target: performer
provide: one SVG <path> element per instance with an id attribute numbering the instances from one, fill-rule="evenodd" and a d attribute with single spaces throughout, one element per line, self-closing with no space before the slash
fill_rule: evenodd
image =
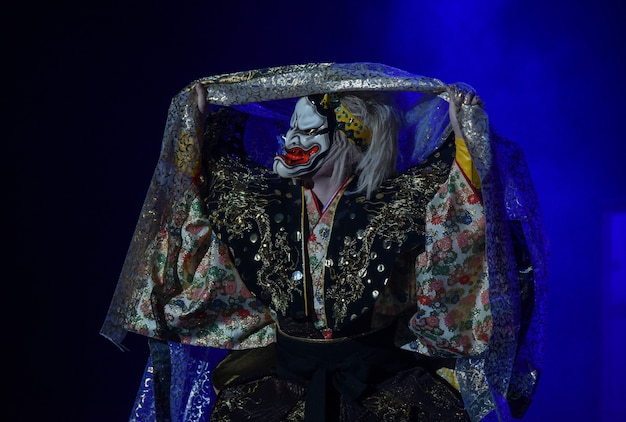
<path id="1" fill-rule="evenodd" d="M 510 419 L 523 416 L 534 392 L 540 370 L 545 272 L 545 245 L 531 183 L 518 150 L 491 130 L 479 96 L 466 84 L 449 84 L 372 63 L 330 64 L 281 67 L 205 78 L 188 86 L 171 103 L 161 155 L 102 334 L 120 346 L 127 330 L 149 337 L 150 357 L 131 420 L 381 421 Z"/>

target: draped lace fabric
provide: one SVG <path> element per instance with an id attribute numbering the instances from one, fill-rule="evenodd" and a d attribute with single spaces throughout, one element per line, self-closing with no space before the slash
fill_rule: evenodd
<path id="1" fill-rule="evenodd" d="M 382 65 L 367 63 L 343 64 L 324 63 L 272 68 L 204 78 L 185 87 L 171 102 L 159 158 L 101 334 L 122 348 L 125 335 L 130 331 L 167 342 L 171 356 L 185 355 L 185 347 L 242 349 L 266 346 L 276 340 L 274 314 L 249 291 L 235 267 L 227 247 L 219 239 L 205 216 L 203 208 L 204 186 L 200 140 L 201 117 L 197 112 L 194 84 L 199 81 L 206 87 L 211 108 L 230 107 L 246 114 L 244 149 L 228 151 L 269 168 L 279 143 L 277 137 L 285 133 L 295 99 L 308 94 L 342 91 L 375 90 L 391 93 L 404 119 L 400 135 L 398 169 L 402 171 L 416 165 L 440 147 L 451 131 L 448 119 L 446 85 L 439 80 L 416 75 Z M 471 420 L 508 420 L 522 415 L 532 398 L 542 367 L 546 285 L 546 247 L 537 200 L 522 154 L 515 144 L 499 136 L 491 129 L 484 110 L 476 106 L 463 106 L 459 118 L 468 148 L 481 180 L 485 220 L 486 266 L 480 276 L 487 289 L 492 328 L 485 353 L 457 357 L 454 375 Z M 425 341 L 417 328 L 414 339 L 405 348 L 436 356 L 448 356 L 438 343 Z M 195 358 L 196 365 L 187 372 L 201 379 L 203 360 Z M 438 232 L 431 218 L 426 224 L 426 231 Z M 428 317 L 428 303 L 417 303 L 418 308 Z"/>
<path id="2" fill-rule="evenodd" d="M 148 360 L 129 420 L 129 422 L 168 421 L 201 422 L 209 421 L 215 404 L 216 394 L 213 387 L 212 378 L 213 370 L 226 354 L 226 349 L 220 349 L 187 345 L 179 343 L 169 343 L 154 341 L 151 344 L 151 356 Z"/>

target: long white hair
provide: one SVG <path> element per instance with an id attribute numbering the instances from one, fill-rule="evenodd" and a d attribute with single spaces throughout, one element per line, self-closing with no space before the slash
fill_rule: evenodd
<path id="1" fill-rule="evenodd" d="M 379 93 L 358 92 L 340 93 L 340 101 L 350 112 L 369 128 L 372 136 L 370 144 L 365 152 L 361 152 L 358 147 L 349 141 L 342 132 L 336 130 L 330 152 L 326 160 L 331 160 L 334 164 L 332 175 L 332 181 L 338 184 L 354 173 L 358 178 L 357 187 L 352 193 L 365 193 L 367 199 L 380 186 L 382 182 L 393 175 L 396 170 L 396 162 L 398 151 L 398 128 L 399 122 L 397 113 L 391 102 Z"/>

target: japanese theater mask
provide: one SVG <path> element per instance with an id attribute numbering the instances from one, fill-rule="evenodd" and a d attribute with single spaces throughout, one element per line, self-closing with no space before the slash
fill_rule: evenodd
<path id="1" fill-rule="evenodd" d="M 273 169 L 279 176 L 287 178 L 297 178 L 314 172 L 320 168 L 330 149 L 334 126 L 334 116 L 331 109 L 328 116 L 320 114 L 321 107 L 316 106 L 317 96 L 301 97 L 297 102 L 290 121 L 290 127 L 284 138 L 284 153 L 275 155 Z"/>

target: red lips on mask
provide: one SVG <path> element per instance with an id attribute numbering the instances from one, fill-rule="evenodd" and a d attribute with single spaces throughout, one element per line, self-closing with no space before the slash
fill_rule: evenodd
<path id="1" fill-rule="evenodd" d="M 288 166 L 294 166 L 303 164 L 308 162 L 312 156 L 318 152 L 320 147 L 314 145 L 309 151 L 305 150 L 301 148 L 297 147 L 286 149 L 285 154 L 283 155 L 279 155 Z"/>

